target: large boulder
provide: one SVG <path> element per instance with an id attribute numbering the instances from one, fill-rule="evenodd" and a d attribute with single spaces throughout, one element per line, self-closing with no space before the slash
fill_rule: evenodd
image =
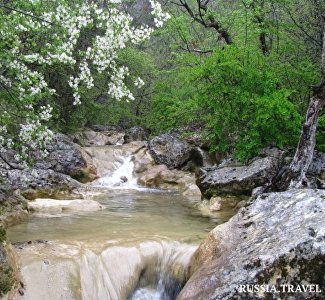
<path id="1" fill-rule="evenodd" d="M 250 194 L 254 188 L 261 186 L 269 182 L 277 174 L 281 160 L 275 157 L 256 158 L 254 161 L 247 165 L 237 166 L 217 166 L 210 168 L 202 168 L 198 178 L 197 183 L 202 193 L 205 197 L 209 198 L 214 195 L 219 194 L 237 194 L 241 195 Z"/>
<path id="2" fill-rule="evenodd" d="M 78 145 L 72 142 L 66 135 L 60 134 L 56 134 L 50 144 L 46 148 L 49 154 L 46 158 L 39 157 L 34 166 L 35 168 L 44 169 L 51 169 L 54 171 L 68 175 L 77 180 L 85 183 L 93 180 L 97 178 L 96 169 L 94 165 L 90 156 Z"/>
<path id="3" fill-rule="evenodd" d="M 148 134 L 142 127 L 136 126 L 137 127 L 133 127 L 127 130 L 124 137 L 124 143 L 128 143 L 136 141 L 146 141 L 148 138 Z"/>
<path id="4" fill-rule="evenodd" d="M 181 300 L 254 299 L 324 299 L 324 294 L 312 292 L 299 292 L 295 293 L 283 292 L 283 285 L 292 285 L 295 290 L 303 285 L 318 285 L 319 290 L 325 290 L 325 230 L 324 223 L 325 201 L 325 190 L 295 190 L 279 193 L 262 194 L 250 204 L 242 209 L 232 218 L 228 222 L 218 226 L 211 232 L 192 257 L 190 272 L 191 276 L 177 299 Z M 261 289 L 257 292 L 244 292 L 248 285 L 262 285 L 277 289 L 279 293 L 269 293 Z"/>
<path id="5" fill-rule="evenodd" d="M 148 146 L 150 153 L 154 159 L 157 164 L 162 164 L 166 165 L 170 169 L 183 167 L 191 158 L 191 155 L 193 150 L 191 146 L 186 142 L 179 139 L 170 134 L 163 134 L 158 136 L 157 136 L 152 139 L 148 142 Z"/>
<path id="6" fill-rule="evenodd" d="M 153 188 L 159 188 L 173 190 L 177 190 L 183 192 L 183 195 L 189 197 L 197 197 L 200 199 L 201 195 L 200 191 L 195 183 L 195 175 L 192 173 L 179 170 L 169 170 L 166 165 L 156 165 L 149 167 L 146 171 L 141 173 L 138 181 L 141 185 Z"/>
<path id="7" fill-rule="evenodd" d="M 30 169 L 28 168 L 23 170 L 17 169 L 8 170 L 6 180 L 8 181 L 9 185 L 12 190 L 19 190 L 21 194 L 28 199 L 32 199 L 40 197 L 61 198 L 66 198 L 67 196 L 74 197 L 78 197 L 78 194 L 75 195 L 73 191 L 79 187 L 80 187 L 80 183 L 69 176 L 49 169 Z"/>
<path id="8" fill-rule="evenodd" d="M 71 192 L 81 185 L 77 181 L 84 182 L 92 181 L 97 178 L 96 169 L 90 156 L 79 146 L 75 144 L 66 136 L 62 134 L 55 134 L 53 141 L 46 146 L 48 157 L 43 157 L 39 151 L 35 151 L 30 154 L 33 161 L 32 166 L 28 167 L 16 160 L 16 152 L 13 150 L 8 150 L 2 154 L 0 161 L 0 176 L 2 180 L 0 188 L 6 190 L 19 190 L 23 196 L 29 199 L 41 197 L 66 198 L 70 193 L 72 197 L 78 197 Z"/>

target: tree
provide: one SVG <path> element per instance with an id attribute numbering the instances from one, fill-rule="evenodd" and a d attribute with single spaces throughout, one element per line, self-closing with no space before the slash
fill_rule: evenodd
<path id="1" fill-rule="evenodd" d="M 215 18 L 215 16 L 208 11 L 208 6 L 211 0 L 196 0 L 197 11 L 195 12 L 191 7 L 189 3 L 185 0 L 180 0 L 177 2 L 172 2 L 183 9 L 194 21 L 200 24 L 204 27 L 209 29 L 210 28 L 214 29 L 224 42 L 229 45 L 233 42 L 230 34 L 227 29 L 224 28 L 220 21 Z"/>
<path id="2" fill-rule="evenodd" d="M 323 38 L 323 42 L 321 58 L 321 64 L 322 76 L 321 81 L 318 85 L 313 87 L 313 94 L 310 100 L 302 129 L 300 139 L 293 160 L 288 168 L 282 173 L 278 175 L 275 181 L 275 185 L 278 189 L 295 188 L 307 187 L 309 184 L 306 174 L 312 161 L 316 142 L 316 131 L 320 114 L 325 105 L 325 25 L 324 23 Z"/>
<path id="3" fill-rule="evenodd" d="M 120 63 L 119 53 L 129 45 L 137 45 L 150 38 L 156 27 L 161 27 L 165 21 L 169 18 L 169 14 L 163 12 L 159 3 L 154 0 L 150 1 L 155 26 L 133 24 L 133 18 L 120 9 L 119 1 L 113 1 L 100 5 L 94 2 L 77 1 L 49 1 L 45 4 L 41 1 L 35 0 L 23 1 L 15 0 L 0 5 L 0 36 L 0 103 L 2 110 L 0 118 L 0 152 L 12 147 L 19 148 L 20 153 L 18 158 L 27 158 L 29 150 L 43 147 L 53 134 L 48 127 L 51 121 L 52 115 L 63 105 L 68 118 L 70 110 L 80 105 L 82 101 L 86 101 L 85 92 L 96 89 L 95 81 L 100 74 L 105 80 L 106 93 L 110 99 L 131 101 L 135 99 L 131 89 L 136 87 L 140 88 L 145 84 L 141 78 L 133 75 L 131 70 L 126 66 Z"/>

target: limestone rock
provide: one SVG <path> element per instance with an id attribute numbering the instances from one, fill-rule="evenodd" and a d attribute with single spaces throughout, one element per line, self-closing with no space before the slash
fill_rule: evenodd
<path id="1" fill-rule="evenodd" d="M 244 195 L 245 194 L 251 194 L 252 190 L 257 187 L 265 184 L 271 180 L 273 176 L 277 173 L 280 163 L 279 159 L 272 157 L 267 157 L 263 158 L 258 158 L 248 165 L 231 167 L 222 167 L 202 168 L 198 179 L 197 183 L 203 195 L 208 198 L 216 194 L 225 193 Z"/>
<path id="2" fill-rule="evenodd" d="M 138 180 L 139 183 L 145 186 L 155 188 L 159 188 L 173 190 L 177 190 L 185 192 L 185 196 L 201 196 L 201 194 L 195 186 L 195 175 L 191 173 L 179 170 L 169 170 L 166 165 L 154 165 L 141 174 Z"/>
<path id="3" fill-rule="evenodd" d="M 323 299 L 322 295 L 315 293 L 280 293 L 272 295 L 264 292 L 254 293 L 246 293 L 239 290 L 240 285 L 255 284 L 273 285 L 280 290 L 280 285 L 287 284 L 297 285 L 318 284 L 321 290 L 325 291 L 325 232 L 324 223 L 325 201 L 325 190 L 291 190 L 286 192 L 263 194 L 259 196 L 249 205 L 243 208 L 232 218 L 228 222 L 218 226 L 211 232 L 192 257 L 190 274 L 192 275 L 177 299 L 181 300 L 256 299 Z"/>
<path id="4" fill-rule="evenodd" d="M 33 201 L 28 202 L 28 210 L 35 212 L 42 212 L 59 213 L 75 211 L 96 211 L 102 209 L 102 207 L 97 201 L 91 200 L 84 200 L 80 199 L 76 200 L 64 200 L 42 199 L 36 199 Z"/>
<path id="5" fill-rule="evenodd" d="M 124 143 L 129 143 L 135 141 L 146 141 L 148 138 L 148 133 L 141 127 L 137 126 L 131 128 L 126 131 L 124 139 Z"/>
<path id="6" fill-rule="evenodd" d="M 164 134 L 155 137 L 148 142 L 148 146 L 150 153 L 154 159 L 157 164 L 162 164 L 166 165 L 169 169 L 182 167 L 183 165 L 191 159 L 192 147 L 188 143 L 177 138 L 170 134 Z"/>
<path id="7" fill-rule="evenodd" d="M 45 169 L 49 168 L 57 172 L 65 174 L 70 176 L 82 182 L 86 182 L 91 181 L 97 178 L 96 169 L 92 161 L 90 156 L 79 146 L 71 142 L 71 140 L 66 136 L 62 134 L 56 134 L 51 144 L 46 147 L 49 153 L 48 157 L 44 158 L 40 157 L 36 163 L 35 168 Z"/>

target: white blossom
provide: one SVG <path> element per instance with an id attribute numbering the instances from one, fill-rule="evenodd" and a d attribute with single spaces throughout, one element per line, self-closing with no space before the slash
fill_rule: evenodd
<path id="1" fill-rule="evenodd" d="M 39 103 L 40 99 L 45 99 L 50 95 L 58 95 L 61 92 L 49 87 L 46 77 L 42 72 L 43 67 L 53 66 L 57 64 L 78 71 L 72 73 L 67 83 L 72 91 L 73 99 L 70 99 L 74 105 L 80 105 L 82 101 L 81 91 L 85 89 L 92 89 L 95 84 L 94 75 L 97 73 L 106 75 L 109 80 L 107 92 L 111 97 L 117 100 L 133 100 L 134 96 L 126 84 L 126 80 L 131 74 L 127 67 L 118 64 L 118 55 L 120 50 L 125 48 L 130 44 L 138 44 L 149 39 L 155 29 L 146 25 L 133 27 L 133 17 L 119 9 L 121 0 L 110 0 L 108 6 L 104 9 L 93 3 L 86 2 L 73 7 L 69 6 L 69 2 L 59 1 L 53 10 L 47 10 L 46 6 L 38 19 L 29 17 L 33 12 L 26 11 L 27 15 L 22 16 L 18 11 L 11 11 L 1 23 L 0 34 L 2 39 L 10 45 L 5 55 L 0 57 L 0 71 L 5 68 L 8 72 L 0 74 L 0 83 L 10 88 L 14 88 L 26 120 L 20 127 L 19 135 L 13 139 L 7 136 L 6 127 L 0 126 L 0 151 L 4 152 L 4 147 L 10 148 L 14 147 L 16 139 L 21 150 L 16 160 L 23 160 L 28 154 L 29 149 L 44 149 L 44 145 L 52 139 L 53 132 L 48 129 L 46 125 L 51 118 L 53 107 Z M 36 34 L 44 36 L 44 43 L 39 52 L 23 51 L 25 40 L 21 37 L 33 36 Z M 163 12 L 161 5 L 157 1 L 150 0 L 155 26 L 160 27 L 170 17 L 168 13 Z M 85 29 L 92 29 L 99 33 L 90 39 L 86 50 L 78 50 L 78 42 Z M 134 80 L 134 86 L 141 88 L 145 82 L 139 77 Z M 34 5 L 40 5 L 40 0 L 26 0 Z M 38 70 L 33 64 L 41 66 Z M 2 121 L 0 117 L 0 125 Z"/>

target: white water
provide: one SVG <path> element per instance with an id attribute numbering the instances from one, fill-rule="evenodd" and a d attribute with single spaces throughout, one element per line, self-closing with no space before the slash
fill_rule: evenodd
<path id="1" fill-rule="evenodd" d="M 97 187 L 113 188 L 124 189 L 139 189 L 139 186 L 137 184 L 137 178 L 133 176 L 134 164 L 132 160 L 132 156 L 119 156 L 119 157 L 116 163 L 114 163 L 115 170 L 113 172 L 109 172 L 99 179 L 92 183 L 92 186 Z"/>
<path id="2" fill-rule="evenodd" d="M 102 193 L 94 198 L 106 208 L 98 211 L 48 218 L 42 216 L 32 215 L 27 223 L 23 223 L 9 229 L 8 235 L 11 242 L 42 239 L 51 241 L 49 243 L 31 244 L 16 248 L 21 269 L 22 280 L 26 287 L 24 296 L 17 295 L 14 299 L 31 300 L 54 300 L 61 299 L 104 300 L 174 300 L 187 278 L 190 259 L 197 246 L 184 243 L 193 243 L 198 244 L 209 230 L 215 226 L 210 220 L 200 217 L 199 213 L 180 194 L 164 192 L 153 193 L 149 190 L 139 187 L 133 173 L 134 165 L 132 159 L 134 151 L 127 151 L 121 146 L 93 147 L 88 149 L 102 177 L 90 185 Z M 229 218 L 221 216 L 221 221 Z"/>

